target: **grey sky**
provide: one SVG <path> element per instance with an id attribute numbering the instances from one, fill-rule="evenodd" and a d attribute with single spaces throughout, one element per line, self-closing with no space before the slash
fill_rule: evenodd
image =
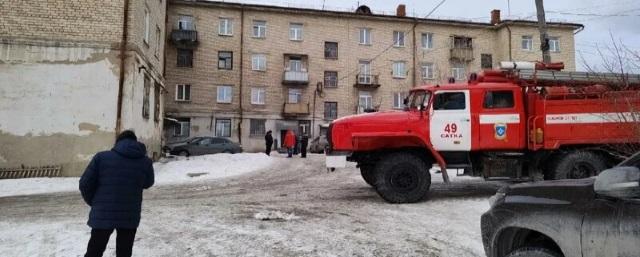
<path id="1" fill-rule="evenodd" d="M 576 63 L 579 70 L 584 69 L 581 55 L 592 65 L 601 67 L 602 61 L 598 54 L 599 47 L 605 55 L 610 55 L 608 48 L 611 44 L 610 31 L 616 40 L 620 40 L 632 50 L 640 52 L 640 0 L 546 0 L 544 4 L 548 20 L 580 23 L 585 25 L 585 29 L 576 35 Z M 432 14 L 431 18 L 448 18 L 469 19 L 488 22 L 491 9 L 501 9 L 503 18 L 536 19 L 535 12 L 536 12 L 534 0 L 510 0 L 510 9 L 511 17 L 509 17 L 508 0 L 446 0 L 446 2 Z M 280 0 L 273 1 L 265 0 L 261 1 L 251 0 L 226 0 L 230 2 L 239 2 L 285 6 L 290 6 L 321 9 L 324 3 L 325 9 L 342 9 L 346 10 L 357 7 L 358 3 L 367 5 L 376 13 L 384 12 L 391 15 L 398 4 L 406 4 L 408 15 L 424 16 L 442 0 L 407 0 L 399 1 L 377 0 Z M 640 73 L 637 67 L 633 72 Z"/>

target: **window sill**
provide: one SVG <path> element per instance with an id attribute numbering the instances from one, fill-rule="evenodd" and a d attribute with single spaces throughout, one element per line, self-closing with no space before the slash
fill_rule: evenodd
<path id="1" fill-rule="evenodd" d="M 265 70 L 262 70 L 252 69 L 252 71 L 261 72 L 266 72 L 266 68 Z"/>
<path id="2" fill-rule="evenodd" d="M 230 102 L 218 102 L 218 101 L 215 103 L 220 104 L 228 105 L 232 104 L 231 100 Z"/>
<path id="3" fill-rule="evenodd" d="M 394 76 L 391 78 L 396 79 L 406 79 L 406 75 L 405 77 Z"/>
<path id="4" fill-rule="evenodd" d="M 218 36 L 227 37 L 233 37 L 233 34 L 220 34 L 219 32 Z"/>
<path id="5" fill-rule="evenodd" d="M 325 59 L 330 60 L 338 60 L 338 57 L 326 57 L 325 55 Z"/>
<path id="6" fill-rule="evenodd" d="M 302 42 L 304 40 L 300 39 L 290 39 L 290 41 L 298 42 Z"/>
<path id="7" fill-rule="evenodd" d="M 359 43 L 359 45 L 366 46 L 372 46 L 372 44 L 370 43 Z"/>
<path id="8" fill-rule="evenodd" d="M 397 48 L 404 48 L 407 46 L 402 45 L 404 46 L 399 46 L 395 45 L 392 47 Z"/>
<path id="9" fill-rule="evenodd" d="M 339 87 L 337 86 L 326 86 L 325 84 L 324 88 L 327 89 L 335 89 Z"/>
<path id="10" fill-rule="evenodd" d="M 233 70 L 233 68 L 222 68 L 218 67 L 218 70 Z"/>
<path id="11" fill-rule="evenodd" d="M 175 100 L 176 103 L 189 103 L 192 101 L 190 100 Z"/>
<path id="12" fill-rule="evenodd" d="M 251 105 L 258 106 L 264 106 L 267 104 L 263 103 L 253 103 L 252 101 Z"/>
<path id="13" fill-rule="evenodd" d="M 431 77 L 433 78 L 427 78 L 423 77 L 422 80 L 433 80 L 436 78 Z"/>
<path id="14" fill-rule="evenodd" d="M 193 66 L 176 66 L 176 68 L 193 68 Z"/>
<path id="15" fill-rule="evenodd" d="M 433 47 L 427 48 L 422 47 L 421 49 L 424 51 L 430 51 L 434 50 Z"/>
<path id="16" fill-rule="evenodd" d="M 251 38 L 255 39 L 264 40 L 266 39 L 266 36 L 252 36 Z"/>

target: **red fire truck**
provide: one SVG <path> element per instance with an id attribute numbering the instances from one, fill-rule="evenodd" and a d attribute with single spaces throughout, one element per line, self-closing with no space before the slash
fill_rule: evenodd
<path id="1" fill-rule="evenodd" d="M 412 89 L 405 102 L 405 111 L 376 112 L 346 117 L 333 121 L 328 130 L 329 148 L 327 152 L 327 167 L 337 167 L 336 163 L 356 162 L 365 181 L 374 187 L 385 201 L 396 203 L 417 202 L 426 195 L 431 183 L 430 170 L 433 164 L 438 164 L 445 182 L 449 182 L 447 168 L 464 170 L 465 175 L 482 176 L 487 179 L 505 179 L 523 181 L 549 179 L 586 178 L 616 163 L 617 157 L 614 150 L 620 147 L 640 143 L 640 75 L 629 75 L 562 71 L 563 63 L 548 64 L 525 62 L 502 62 L 500 70 L 488 70 L 472 75 L 467 83 L 422 86 Z"/>

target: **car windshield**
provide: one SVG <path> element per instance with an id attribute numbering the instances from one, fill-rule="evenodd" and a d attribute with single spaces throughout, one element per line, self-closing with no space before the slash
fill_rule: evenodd
<path id="1" fill-rule="evenodd" d="M 427 91 L 422 90 L 412 91 L 408 98 L 408 106 L 410 109 L 422 107 L 420 106 L 427 106 L 431 93 Z"/>

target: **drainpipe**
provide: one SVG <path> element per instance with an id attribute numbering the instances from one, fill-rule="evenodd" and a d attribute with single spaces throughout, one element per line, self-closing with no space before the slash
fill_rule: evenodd
<path id="1" fill-rule="evenodd" d="M 119 83 L 118 88 L 117 109 L 116 130 L 115 128 L 116 134 L 120 133 L 122 129 L 121 118 L 122 120 L 122 110 L 123 92 L 125 76 L 125 71 L 126 53 L 128 41 L 127 35 L 128 33 L 128 24 L 129 4 L 129 0 L 124 0 L 123 17 L 122 37 L 120 47 L 120 62 Z"/>
<path id="2" fill-rule="evenodd" d="M 412 79 L 413 83 L 412 87 L 416 87 L 417 84 L 416 79 L 416 71 L 417 67 L 416 58 L 417 51 L 416 34 L 416 28 L 418 24 L 417 18 L 416 20 L 414 17 L 414 22 L 412 30 L 413 38 L 413 52 L 412 56 L 413 60 L 413 66 Z"/>
<path id="3" fill-rule="evenodd" d="M 508 24 L 506 24 L 505 27 L 507 28 L 508 32 L 508 39 L 509 57 L 509 61 L 513 61 L 512 56 L 512 33 L 510 28 Z"/>
<path id="4" fill-rule="evenodd" d="M 243 112 L 243 68 L 244 36 L 244 5 L 242 5 L 241 10 L 240 29 L 241 27 L 240 36 L 240 65 L 239 70 L 240 68 L 239 89 L 239 112 L 238 133 L 238 140 L 241 145 L 242 141 L 242 134 Z"/>

